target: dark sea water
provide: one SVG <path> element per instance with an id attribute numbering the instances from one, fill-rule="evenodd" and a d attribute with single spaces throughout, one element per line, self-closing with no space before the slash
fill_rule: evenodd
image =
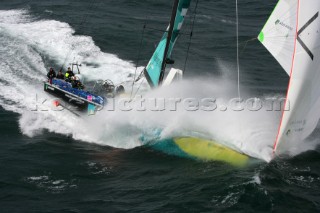
<path id="1" fill-rule="evenodd" d="M 251 114 L 244 118 L 239 116 L 225 127 L 223 119 L 207 120 L 201 128 L 220 137 L 231 138 L 241 142 L 244 152 L 260 159 L 240 168 L 221 162 L 205 161 L 175 154 L 172 150 L 156 149 L 151 145 L 136 144 L 139 137 L 147 129 L 144 122 L 157 115 L 145 116 L 142 120 L 121 114 L 105 118 L 73 118 L 69 112 L 39 112 L 34 110 L 36 98 L 48 97 L 42 91 L 42 81 L 49 66 L 59 67 L 74 60 L 83 63 L 84 75 L 93 80 L 99 77 L 110 78 L 117 83 L 127 80 L 137 66 L 146 65 L 169 20 L 172 1 L 161 0 L 92 0 L 88 1 L 50 0 L 1 0 L 0 5 L 0 194 L 0 212 L 320 212 L 320 153 L 317 147 L 308 148 L 291 157 L 275 159 L 268 163 L 264 161 L 266 153 L 258 153 L 266 149 L 265 145 L 272 145 L 277 127 L 278 115 Z M 237 92 L 231 85 L 236 85 L 236 34 L 235 1 L 217 1 L 199 0 L 196 19 L 185 73 L 186 79 L 212 79 L 216 84 L 215 90 L 228 90 L 236 98 Z M 253 40 L 259 33 L 277 1 L 239 0 L 241 89 L 253 96 L 284 96 L 289 77 L 257 40 Z M 174 51 L 175 67 L 183 70 L 195 2 L 193 2 L 180 39 Z M 191 89 L 212 90 L 208 84 L 195 85 L 189 83 Z M 190 123 L 196 123 L 208 115 L 195 115 Z M 232 123 L 242 122 L 243 126 L 239 131 L 232 128 Z M 180 121 L 172 125 L 181 132 L 185 127 Z M 255 119 L 266 122 L 269 129 L 261 128 Z M 312 141 L 319 141 L 319 128 L 313 133 Z M 142 35 L 144 22 L 147 27 Z"/>

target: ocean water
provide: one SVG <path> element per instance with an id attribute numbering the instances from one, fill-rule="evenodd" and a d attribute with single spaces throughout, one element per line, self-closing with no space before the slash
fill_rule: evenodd
<path id="1" fill-rule="evenodd" d="M 53 98 L 42 91 L 42 82 L 49 67 L 60 68 L 77 61 L 82 63 L 81 70 L 87 81 L 110 79 L 116 84 L 131 81 L 137 66 L 137 73 L 146 65 L 168 23 L 171 11 L 172 1 L 100 0 L 83 1 L 41 0 L 22 1 L 18 0 L 1 0 L 0 5 L 0 68 L 0 202 L 1 212 L 240 212 L 320 212 L 320 178 L 319 129 L 315 130 L 311 138 L 288 149 L 289 157 L 272 159 L 272 147 L 279 122 L 280 112 L 269 112 L 262 110 L 255 112 L 187 112 L 183 111 L 169 112 L 112 112 L 102 111 L 96 116 L 75 116 L 67 111 L 57 112 L 42 102 Z M 183 30 L 174 50 L 175 68 L 183 69 L 186 62 L 185 80 L 168 87 L 148 92 L 146 82 L 141 82 L 141 89 L 147 97 L 173 98 L 177 97 L 196 98 L 214 97 L 227 99 L 237 97 L 236 30 L 235 1 L 199 1 L 196 15 L 194 12 L 196 1 L 192 2 Z M 240 83 L 242 97 L 273 98 L 284 97 L 289 78 L 281 67 L 255 38 L 259 33 L 277 1 L 265 1 L 239 0 Z M 247 166 L 239 168 L 222 162 L 206 161 L 181 155 L 151 138 L 141 142 L 141 135 L 152 135 L 155 128 L 162 128 L 161 139 L 189 135 L 193 132 L 199 132 L 209 138 L 213 138 L 256 159 Z M 196 16 L 188 59 L 186 54 L 193 15 Z"/>

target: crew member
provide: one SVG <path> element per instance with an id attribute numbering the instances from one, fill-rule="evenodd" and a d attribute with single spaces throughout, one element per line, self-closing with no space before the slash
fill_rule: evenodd
<path id="1" fill-rule="evenodd" d="M 63 80 L 64 79 L 64 75 L 62 74 L 62 70 L 59 70 L 59 71 L 56 77 L 58 79 L 62 79 Z"/>
<path id="2" fill-rule="evenodd" d="M 74 77 L 71 77 L 71 83 L 73 88 L 82 89 L 84 89 L 84 86 L 83 85 L 76 76 L 72 76 Z"/>
<path id="3" fill-rule="evenodd" d="M 79 81 L 77 83 L 77 88 L 81 90 L 85 89 L 84 88 L 84 85 Z"/>
<path id="4" fill-rule="evenodd" d="M 47 74 L 48 79 L 50 84 L 52 84 L 52 79 L 56 77 L 56 74 L 54 70 L 52 69 L 54 68 L 50 68 L 49 72 Z"/>
<path id="5" fill-rule="evenodd" d="M 65 81 L 70 82 L 71 82 L 71 77 L 75 76 L 74 75 L 74 74 L 69 66 L 68 69 L 66 73 L 65 74 Z"/>

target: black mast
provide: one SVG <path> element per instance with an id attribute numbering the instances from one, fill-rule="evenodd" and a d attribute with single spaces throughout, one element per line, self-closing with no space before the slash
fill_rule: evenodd
<path id="1" fill-rule="evenodd" d="M 161 70 L 159 80 L 159 86 L 162 83 L 164 76 L 166 65 L 167 57 L 170 44 L 173 31 L 174 27 L 175 20 L 179 3 L 179 0 L 175 0 L 173 6 L 171 18 L 168 33 L 167 40 L 165 49 L 164 54 L 164 58 L 163 58 Z"/>

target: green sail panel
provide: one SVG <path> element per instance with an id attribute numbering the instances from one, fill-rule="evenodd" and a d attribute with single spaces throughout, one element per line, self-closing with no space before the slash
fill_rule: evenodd
<path id="1" fill-rule="evenodd" d="M 167 31 L 163 36 L 153 55 L 145 69 L 145 75 L 151 87 L 157 87 L 159 83 L 159 79 L 162 67 L 162 63 L 163 61 L 165 48 L 167 40 Z"/>
<path id="2" fill-rule="evenodd" d="M 185 16 L 190 5 L 191 0 L 180 0 L 178 4 L 177 11 L 174 23 L 174 27 L 173 29 L 171 38 L 168 38 L 168 30 L 165 32 L 163 36 L 154 53 L 144 71 L 144 73 L 148 82 L 151 87 L 155 87 L 159 86 L 160 74 L 163 68 L 163 65 L 165 58 L 170 58 L 175 43 L 177 39 L 184 20 Z M 167 53 L 165 53 L 167 41 L 167 39 L 170 39 L 170 42 L 169 47 Z"/>

